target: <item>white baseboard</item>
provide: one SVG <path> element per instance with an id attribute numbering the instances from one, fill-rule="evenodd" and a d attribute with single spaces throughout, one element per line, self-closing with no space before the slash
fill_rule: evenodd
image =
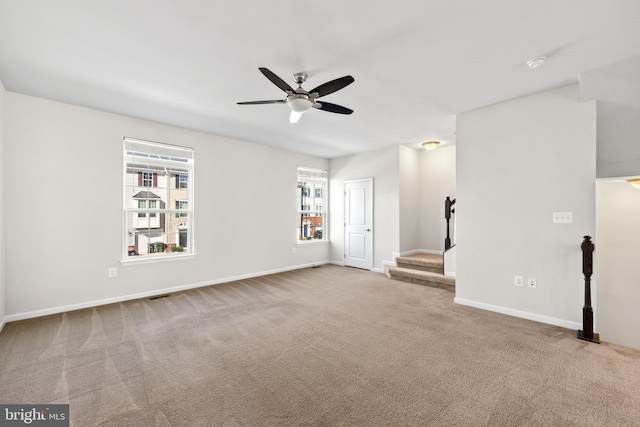
<path id="1" fill-rule="evenodd" d="M 397 265 L 398 264 L 394 261 L 382 260 L 382 266 L 384 270 L 384 266 L 389 266 L 396 267 Z"/>
<path id="2" fill-rule="evenodd" d="M 336 261 L 330 260 L 332 261 L 328 261 L 327 263 L 340 266 L 344 266 L 345 265 L 344 262 Z"/>
<path id="3" fill-rule="evenodd" d="M 372 271 L 378 273 L 383 273 L 384 275 L 384 268 L 373 268 Z"/>
<path id="4" fill-rule="evenodd" d="M 0 322 L 0 333 L 1 333 L 4 327 L 7 322 L 7 318 L 5 316 Z"/>
<path id="5" fill-rule="evenodd" d="M 543 323 L 549 324 L 569 329 L 577 330 L 582 329 L 582 324 L 575 322 L 527 312 L 517 310 L 493 305 L 456 297 L 453 301 L 458 304 L 469 306 L 485 310 L 499 313 Z"/>
<path id="6" fill-rule="evenodd" d="M 439 255 L 443 255 L 443 251 L 433 250 L 420 249 L 419 248 L 418 253 L 430 254 Z"/>
<path id="7" fill-rule="evenodd" d="M 90 308 L 109 304 L 161 295 L 224 283 L 278 273 L 290 271 L 327 264 L 334 264 L 335 262 L 329 260 L 312 263 L 253 273 L 246 274 L 190 284 L 132 294 L 68 305 L 9 315 L 7 315 L 0 325 L 3 327 L 5 323 L 50 315 L 82 309 Z"/>
<path id="8" fill-rule="evenodd" d="M 447 272 L 445 271 L 444 275 L 447 276 L 452 277 L 456 277 L 456 272 Z"/>
<path id="9" fill-rule="evenodd" d="M 414 249 L 416 250 L 412 250 L 400 253 L 394 253 L 392 254 L 394 258 L 394 259 L 399 256 L 407 256 L 420 253 L 421 254 L 426 254 L 443 255 L 443 251 L 434 250 L 420 249 Z"/>
<path id="10" fill-rule="evenodd" d="M 394 253 L 394 259 L 398 256 L 407 256 L 419 253 L 420 250 L 416 249 L 417 250 L 412 250 L 399 253 Z"/>

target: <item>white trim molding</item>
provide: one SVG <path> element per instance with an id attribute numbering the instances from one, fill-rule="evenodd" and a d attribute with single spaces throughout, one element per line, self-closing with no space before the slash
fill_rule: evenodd
<path id="1" fill-rule="evenodd" d="M 401 256 L 401 254 L 396 252 L 394 252 L 390 255 L 392 255 L 392 261 L 383 260 L 382 263 L 384 268 L 384 265 L 395 266 L 397 266 L 396 258 L 400 256 Z"/>
<path id="2" fill-rule="evenodd" d="M 479 302 L 456 297 L 454 300 L 455 303 L 485 310 L 499 313 L 534 321 L 548 324 L 574 330 L 582 329 L 582 324 L 568 320 L 555 318 L 538 314 L 526 312 Z"/>
<path id="3" fill-rule="evenodd" d="M 443 255 L 443 251 L 433 250 L 420 249 L 419 248 L 418 253 L 429 254 L 439 255 Z"/>
<path id="4" fill-rule="evenodd" d="M 394 253 L 395 257 L 402 256 L 407 256 L 415 254 L 420 253 L 420 250 L 409 250 L 411 251 L 407 251 L 399 253 Z"/>
<path id="5" fill-rule="evenodd" d="M 7 317 L 4 317 L 0 322 L 0 333 L 1 333 L 6 323 L 8 322 Z"/>
<path id="6" fill-rule="evenodd" d="M 397 263 L 394 261 L 382 260 L 382 268 L 384 269 L 385 266 L 393 266 L 393 267 L 397 266 Z"/>
<path id="7" fill-rule="evenodd" d="M 320 262 L 312 263 L 241 275 L 184 285 L 121 296 L 79 303 L 33 311 L 7 315 L 0 325 L 3 327 L 5 323 L 34 318 L 55 314 L 105 305 L 127 301 L 145 298 L 193 289 L 262 276 L 318 266 L 326 264 L 332 264 L 335 262 L 329 261 L 322 261 Z"/>
<path id="8" fill-rule="evenodd" d="M 155 256 L 151 255 L 138 258 L 139 257 L 132 257 L 125 259 L 120 260 L 120 264 L 124 267 L 127 266 L 144 264 L 164 262 L 173 261 L 181 261 L 195 259 L 197 254 L 195 253 L 179 254 L 164 256 Z"/>

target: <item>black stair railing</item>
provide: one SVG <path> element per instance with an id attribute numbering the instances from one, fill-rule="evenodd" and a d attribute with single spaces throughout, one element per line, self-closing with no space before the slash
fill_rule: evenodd
<path id="1" fill-rule="evenodd" d="M 591 236 L 584 236 L 584 239 L 581 245 L 583 260 L 583 271 L 585 283 L 585 300 L 583 308 L 583 330 L 577 331 L 577 338 L 582 340 L 599 343 L 599 336 L 593 332 L 593 311 L 591 305 L 591 278 L 593 271 L 593 254 L 595 247 L 591 240 Z"/>
<path id="2" fill-rule="evenodd" d="M 456 199 L 451 200 L 447 195 L 445 202 L 445 209 L 446 229 L 445 248 L 445 252 L 451 248 L 450 227 L 450 220 L 453 213 L 455 213 L 453 206 L 456 202 Z"/>

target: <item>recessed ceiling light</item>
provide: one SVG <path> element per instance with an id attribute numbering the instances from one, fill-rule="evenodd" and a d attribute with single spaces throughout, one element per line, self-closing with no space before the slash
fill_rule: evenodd
<path id="1" fill-rule="evenodd" d="M 541 56 L 529 60 L 527 63 L 528 66 L 533 69 L 539 67 L 545 62 L 546 58 L 545 56 Z"/>

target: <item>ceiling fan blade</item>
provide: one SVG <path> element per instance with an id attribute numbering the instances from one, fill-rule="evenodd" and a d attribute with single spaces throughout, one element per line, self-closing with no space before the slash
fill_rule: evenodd
<path id="1" fill-rule="evenodd" d="M 239 102 L 236 104 L 241 105 L 251 105 L 270 104 L 283 104 L 287 102 L 284 100 L 265 100 L 263 101 L 257 101 L 243 102 Z"/>
<path id="2" fill-rule="evenodd" d="M 294 89 L 285 82 L 283 80 L 268 69 L 264 67 L 259 67 L 259 70 L 273 83 L 285 92 L 294 92 Z"/>
<path id="3" fill-rule="evenodd" d="M 349 75 L 331 81 L 323 84 L 309 91 L 310 94 L 318 93 L 317 98 L 325 96 L 341 89 L 354 82 L 354 78 Z"/>
<path id="4" fill-rule="evenodd" d="M 334 113 L 343 114 L 349 115 L 353 113 L 353 110 L 339 105 L 326 102 L 317 102 L 314 104 L 314 108 Z"/>
<path id="5" fill-rule="evenodd" d="M 302 113 L 300 112 L 291 111 L 290 118 L 290 123 L 293 124 L 298 122 L 302 115 Z"/>

